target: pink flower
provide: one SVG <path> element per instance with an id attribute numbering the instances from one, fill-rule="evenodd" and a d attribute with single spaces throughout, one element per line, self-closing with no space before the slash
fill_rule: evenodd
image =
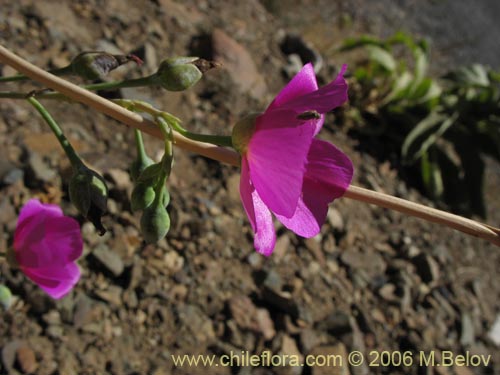
<path id="1" fill-rule="evenodd" d="M 286 227 L 302 237 L 312 237 L 318 234 L 326 218 L 329 203 L 344 194 L 352 179 L 353 167 L 349 158 L 332 144 L 314 138 L 322 128 L 325 113 L 343 104 L 347 99 L 347 84 L 343 76 L 346 69 L 345 64 L 335 80 L 322 88 L 318 88 L 312 64 L 307 64 L 276 97 L 263 114 L 250 117 L 237 124 L 233 133 L 233 144 L 242 155 L 242 168 L 240 184 L 240 194 L 242 202 L 255 234 L 254 245 L 257 251 L 267 256 L 271 254 L 275 246 L 276 236 L 271 213 Z"/>
<path id="2" fill-rule="evenodd" d="M 64 216 L 60 206 L 49 204 L 43 204 L 35 199 L 31 199 L 23 207 L 20 212 L 14 238 L 14 255 L 19 267 L 23 273 L 53 298 L 58 299 L 67 294 L 80 278 L 80 270 L 75 261 L 82 255 L 83 245 L 79 224 L 75 219 Z"/>

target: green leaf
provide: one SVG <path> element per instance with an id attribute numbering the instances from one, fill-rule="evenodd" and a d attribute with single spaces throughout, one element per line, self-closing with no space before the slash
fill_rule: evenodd
<path id="1" fill-rule="evenodd" d="M 419 47 L 414 49 L 415 67 L 414 76 L 415 76 L 413 84 L 414 91 L 419 86 L 424 78 L 428 68 L 428 57 L 426 53 L 422 48 Z"/>
<path id="2" fill-rule="evenodd" d="M 342 45 L 339 50 L 342 51 L 347 51 L 351 50 L 368 45 L 383 46 L 384 44 L 380 39 L 370 36 L 365 35 L 360 37 L 354 38 L 350 38 L 346 39 Z"/>
<path id="3" fill-rule="evenodd" d="M 440 199 L 442 196 L 444 191 L 442 174 L 441 169 L 437 161 L 433 156 L 433 153 L 423 152 L 421 160 L 421 175 L 424 186 L 426 190 L 431 197 L 435 199 Z"/>
<path id="4" fill-rule="evenodd" d="M 394 81 L 392 90 L 390 92 L 383 101 L 382 104 L 385 105 L 391 102 L 391 101 L 395 101 L 404 98 L 410 87 L 413 79 L 413 75 L 407 71 L 405 71 L 397 77 Z"/>
<path id="5" fill-rule="evenodd" d="M 393 72 L 397 67 L 396 61 L 392 55 L 386 50 L 376 45 L 367 45 L 366 48 L 369 54 L 370 59 L 377 63 L 389 72 Z"/>
<path id="6" fill-rule="evenodd" d="M 467 67 L 462 67 L 455 71 L 448 74 L 443 77 L 454 82 L 457 84 L 464 86 L 489 87 L 490 85 L 490 80 L 488 72 L 484 66 L 480 64 L 474 64 Z"/>
<path id="7" fill-rule="evenodd" d="M 418 123 L 406 137 L 402 147 L 402 156 L 405 163 L 411 164 L 424 154 L 429 148 L 431 146 L 455 123 L 458 117 L 458 113 L 454 113 L 451 117 L 444 114 L 435 112 L 431 112 L 428 116 Z"/>

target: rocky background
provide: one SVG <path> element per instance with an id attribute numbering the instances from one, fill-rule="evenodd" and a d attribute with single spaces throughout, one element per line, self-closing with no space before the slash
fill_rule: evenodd
<path id="1" fill-rule="evenodd" d="M 128 199 L 132 186 L 126 170 L 134 155 L 133 131 L 78 104 L 45 102 L 85 161 L 105 175 L 110 187 L 110 211 L 104 222 L 109 231 L 100 238 L 89 223 L 82 223 L 86 251 L 80 262 L 83 277 L 73 292 L 61 301 L 53 301 L 21 274 L 0 263 L 0 282 L 10 286 L 17 300 L 0 318 L 0 374 L 108 374 L 119 375 L 148 374 L 425 374 L 500 374 L 500 337 L 491 329 L 500 319 L 499 249 L 485 242 L 442 227 L 346 199 L 334 202 L 320 236 L 306 241 L 279 227 L 275 252 L 268 260 L 253 251 L 251 230 L 238 197 L 239 170 L 175 149 L 176 163 L 170 181 L 172 227 L 166 239 L 155 246 L 141 243 L 138 216 L 131 213 Z M 498 64 L 498 25 L 492 22 L 499 11 L 492 0 L 472 8 L 462 1 L 287 1 L 147 0 L 1 1 L 0 38 L 2 44 L 41 67 L 62 67 L 82 50 L 102 50 L 120 53 L 134 52 L 145 59 L 144 67 L 125 66 L 112 73 L 113 80 L 153 73 L 163 58 L 178 55 L 196 55 L 222 62 L 224 67 L 208 73 L 191 91 L 170 94 L 159 89 L 123 89 L 121 96 L 145 100 L 180 117 L 186 127 L 194 131 L 228 134 L 237 119 L 249 112 L 263 109 L 306 59 L 315 61 L 321 85 L 333 78 L 339 65 L 352 59 L 334 52 L 345 37 L 367 32 L 384 35 L 401 28 L 433 38 L 437 73 L 441 64 L 456 64 L 465 61 Z M 5 249 L 12 237 L 19 208 L 30 196 L 61 205 L 67 214 L 77 216 L 67 199 L 69 165 L 58 144 L 38 115 L 24 101 L 0 100 L 0 248 Z M 225 354 L 245 350 L 256 355 L 267 349 L 276 354 L 338 354 L 345 357 L 351 351 L 435 351 L 438 361 L 441 351 L 493 355 L 488 367 L 407 367 L 399 366 L 323 368 L 293 367 L 174 367 L 170 354 Z M 398 178 L 396 167 L 362 152 L 359 141 L 349 136 L 340 110 L 328 116 L 321 136 L 345 150 L 356 165 L 355 184 L 431 205 L 425 198 Z M 489 161 L 486 183 L 490 224 L 500 225 L 500 166 Z M 149 155 L 160 156 L 161 142 L 146 137 Z M 25 92 L 39 86 L 1 84 L 1 91 L 14 87 Z M 11 68 L 0 65 L 2 75 L 14 74 Z"/>

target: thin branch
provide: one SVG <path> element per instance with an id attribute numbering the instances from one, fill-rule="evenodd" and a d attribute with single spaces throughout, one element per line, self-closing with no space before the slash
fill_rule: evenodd
<path id="1" fill-rule="evenodd" d="M 54 90 L 59 92 L 76 101 L 80 102 L 125 124 L 161 139 L 161 132 L 155 124 L 139 115 L 129 111 L 116 104 L 80 87 L 53 75 L 35 66 L 14 54 L 0 45 L 0 62 L 10 66 L 34 80 L 41 83 Z M 485 239 L 500 247 L 500 229 L 436 209 L 391 196 L 351 185 L 344 195 L 344 197 L 399 211 L 406 214 L 451 227 L 468 234 Z M 239 166 L 240 158 L 237 153 L 229 149 L 187 139 L 178 133 L 174 131 L 174 141 L 176 145 L 189 151 L 194 152 L 230 165 Z"/>

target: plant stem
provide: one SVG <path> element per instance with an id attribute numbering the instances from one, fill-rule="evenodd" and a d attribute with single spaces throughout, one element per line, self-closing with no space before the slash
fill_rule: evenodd
<path id="1" fill-rule="evenodd" d="M 134 129 L 136 143 L 137 151 L 138 158 L 139 158 L 141 162 L 144 162 L 148 157 L 145 151 L 142 134 L 140 130 L 136 129 Z"/>
<path id="2" fill-rule="evenodd" d="M 21 74 L 16 75 L 4 77 L 0 77 L 0 82 L 15 82 L 29 80 L 30 78 L 25 75 Z M 71 65 L 68 65 L 68 66 L 61 68 L 50 70 L 49 69 L 49 73 L 59 76 L 62 75 L 69 74 L 72 72 L 71 67 Z"/>
<path id="3" fill-rule="evenodd" d="M 82 86 L 86 89 L 90 91 L 107 90 L 117 89 L 121 88 L 138 87 L 153 85 L 155 84 L 155 74 L 148 76 L 129 80 L 119 81 L 105 82 Z"/>
<path id="4" fill-rule="evenodd" d="M 204 143 L 210 143 L 218 146 L 227 147 L 233 147 L 232 142 L 232 138 L 229 136 L 209 135 L 191 132 L 184 128 L 180 124 L 180 120 L 167 112 L 161 111 L 155 108 L 148 103 L 139 101 L 118 99 L 114 101 L 122 104 L 127 108 L 129 107 L 133 109 L 147 113 L 159 119 L 164 119 L 173 129 L 187 138 Z"/>
<path id="5" fill-rule="evenodd" d="M 124 108 L 78 86 L 50 74 L 19 57 L 0 45 L 0 62 L 11 66 L 20 72 L 52 89 L 61 93 L 74 100 L 85 104 L 96 110 L 130 126 L 141 130 L 158 138 L 163 139 L 161 132 L 154 123 Z M 500 247 L 500 229 L 496 228 L 468 219 L 408 201 L 388 195 L 375 192 L 351 185 L 344 195 L 345 197 L 395 210 L 433 222 L 439 223 L 459 230 L 465 233 L 485 239 Z M 240 157 L 235 151 L 191 140 L 176 132 L 173 132 L 174 141 L 179 147 L 228 164 L 236 166 L 240 166 Z"/>
<path id="6" fill-rule="evenodd" d="M 42 104 L 32 97 L 27 98 L 27 100 L 41 115 L 47 123 L 58 140 L 64 150 L 70 161 L 72 166 L 75 168 L 81 165 L 82 162 L 77 154 L 63 133 L 59 126 Z"/>

